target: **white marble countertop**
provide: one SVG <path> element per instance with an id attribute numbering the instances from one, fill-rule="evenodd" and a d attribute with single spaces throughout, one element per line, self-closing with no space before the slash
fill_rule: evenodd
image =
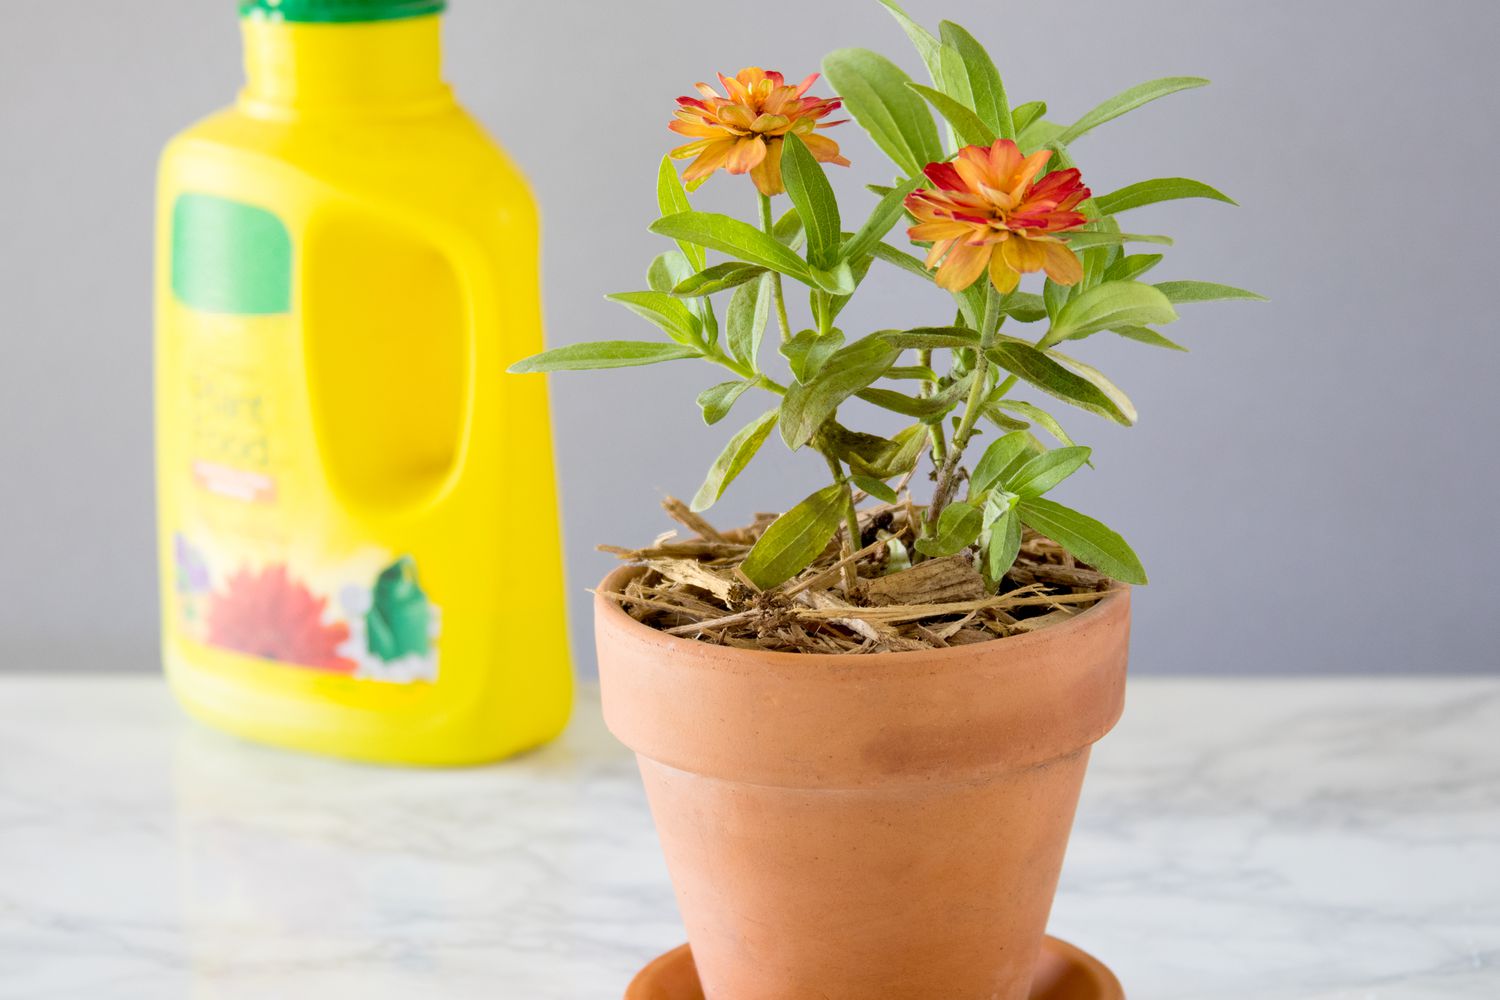
<path id="1" fill-rule="evenodd" d="M 640 964 L 684 938 L 631 759 L 603 730 L 594 693 L 586 689 L 567 737 L 545 750 L 499 766 L 443 773 L 382 769 L 294 755 L 239 742 L 184 720 L 157 679 L 0 678 L 0 998 L 310 999 L 615 1000 Z M 1500 680 L 1344 681 L 1149 680 L 1133 681 L 1125 721 L 1096 751 L 1051 928 L 1112 964 L 1133 1000 L 1496 1000 L 1500 988 Z"/>

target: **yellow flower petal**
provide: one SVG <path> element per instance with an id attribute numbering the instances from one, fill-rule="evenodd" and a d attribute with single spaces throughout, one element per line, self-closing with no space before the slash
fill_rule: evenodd
<path id="1" fill-rule="evenodd" d="M 731 127 L 745 131 L 750 131 L 757 115 L 749 108 L 739 103 L 722 108 L 718 113 L 720 121 Z"/>
<path id="2" fill-rule="evenodd" d="M 1073 250 L 1061 242 L 1047 241 L 1043 244 L 1045 255 L 1045 269 L 1048 276 L 1056 283 L 1062 285 L 1074 285 L 1083 279 L 1083 273 L 1081 263 Z"/>
<path id="3" fill-rule="evenodd" d="M 761 134 L 783 131 L 792 123 L 788 118 L 780 114 L 762 113 L 751 124 L 752 130 Z"/>
<path id="4" fill-rule="evenodd" d="M 839 146 L 836 141 L 810 132 L 799 136 L 817 161 L 845 166 L 849 165 L 850 161 L 841 155 Z"/>
<path id="5" fill-rule="evenodd" d="M 771 197 L 785 191 L 781 170 L 782 140 L 775 139 L 768 142 L 766 154 L 751 171 L 751 177 L 759 192 Z"/>
<path id="6" fill-rule="evenodd" d="M 942 240 L 933 244 L 925 261 L 926 269 L 931 270 L 939 264 L 944 256 L 954 245 L 955 240 Z"/>
<path id="7" fill-rule="evenodd" d="M 747 173 L 764 160 L 767 153 L 766 141 L 756 135 L 735 140 L 724 166 L 730 173 L 737 174 Z"/>
<path id="8" fill-rule="evenodd" d="M 1006 240 L 1001 246 L 1001 252 L 1010 268 L 1022 273 L 1034 272 L 1042 269 L 1045 262 L 1045 252 L 1042 243 L 1029 240 L 1017 234 Z"/>
<path id="9" fill-rule="evenodd" d="M 989 272 L 991 283 L 1000 294 L 1007 294 L 1015 289 L 1019 285 L 1020 274 L 1011 268 L 1006 261 L 1003 252 L 994 252 L 989 263 Z"/>
<path id="10" fill-rule="evenodd" d="M 737 144 L 737 140 L 724 140 L 713 143 L 705 148 L 697 159 L 684 171 L 683 180 L 689 182 L 706 177 L 725 163 Z"/>
<path id="11" fill-rule="evenodd" d="M 936 284 L 945 289 L 956 292 L 965 290 L 983 274 L 992 254 L 992 248 L 985 246 L 973 246 L 966 244 L 957 244 L 944 260 L 935 277 Z"/>

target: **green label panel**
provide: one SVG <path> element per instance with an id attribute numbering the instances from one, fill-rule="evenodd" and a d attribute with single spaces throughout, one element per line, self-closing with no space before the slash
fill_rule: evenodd
<path id="1" fill-rule="evenodd" d="M 264 208 L 209 195 L 182 194 L 173 206 L 171 275 L 173 293 L 182 304 L 204 312 L 249 315 L 285 314 L 291 309 L 292 249 L 291 237 L 279 217 Z"/>

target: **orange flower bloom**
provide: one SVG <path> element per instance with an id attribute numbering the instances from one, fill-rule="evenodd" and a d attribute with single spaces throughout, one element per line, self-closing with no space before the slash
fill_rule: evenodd
<path id="1" fill-rule="evenodd" d="M 680 106 L 668 128 L 696 140 L 671 151 L 675 159 L 696 158 L 682 176 L 689 183 L 705 179 L 721 166 L 733 174 L 749 173 L 759 191 L 768 196 L 784 192 L 781 171 L 782 144 L 787 133 L 797 133 L 817 161 L 849 166 L 835 142 L 813 131 L 846 122 L 821 121 L 842 105 L 838 98 L 823 99 L 804 96 L 819 76 L 815 73 L 795 87 L 786 85 L 783 74 L 754 67 L 741 70 L 734 79 L 717 75 L 729 98 L 722 97 L 706 83 L 696 85 L 702 98 L 678 97 Z"/>
<path id="2" fill-rule="evenodd" d="M 1052 155 L 1048 149 L 1023 157 L 1014 141 L 1001 139 L 990 148 L 967 146 L 950 162 L 928 164 L 924 172 L 937 188 L 915 190 L 904 203 L 918 223 L 907 231 L 911 240 L 933 244 L 925 265 L 930 269 L 937 266 L 936 283 L 949 291 L 962 291 L 974 283 L 988 269 L 992 285 L 1002 294 L 1016 289 L 1021 274 L 1043 270 L 1056 284 L 1073 285 L 1083 278 L 1079 258 L 1054 234 L 1081 226 L 1087 218 L 1075 208 L 1091 196 L 1077 169 L 1057 171 L 1033 183 Z"/>

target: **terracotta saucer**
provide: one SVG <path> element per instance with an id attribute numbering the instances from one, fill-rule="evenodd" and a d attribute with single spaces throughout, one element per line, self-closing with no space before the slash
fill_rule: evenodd
<path id="1" fill-rule="evenodd" d="M 1044 942 L 1029 1000 L 1125 1000 L 1124 991 L 1115 975 L 1098 960 L 1074 946 L 1058 939 L 1047 936 Z M 639 973 L 626 992 L 624 1000 L 704 1000 L 689 946 L 683 945 L 655 959 Z"/>

